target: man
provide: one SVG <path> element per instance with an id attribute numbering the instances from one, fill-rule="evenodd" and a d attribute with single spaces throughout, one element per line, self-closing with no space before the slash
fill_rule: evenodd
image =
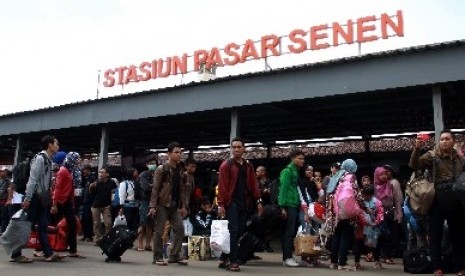
<path id="1" fill-rule="evenodd" d="M 244 159 L 245 147 L 243 139 L 236 137 L 231 141 L 232 153 L 232 158 L 224 161 L 221 165 L 219 171 L 218 198 L 217 196 L 218 212 L 218 218 L 226 217 L 229 222 L 230 240 L 230 254 L 221 254 L 219 268 L 225 268 L 231 271 L 240 271 L 237 255 L 239 238 L 244 231 L 246 226 L 247 214 L 248 209 L 252 210 L 255 203 L 259 217 L 263 210 L 262 202 L 257 181 L 255 177 L 253 165 Z"/>
<path id="2" fill-rule="evenodd" d="M 4 232 L 8 224 L 9 220 L 9 213 L 7 204 L 8 194 L 8 190 L 10 186 L 10 181 L 8 178 L 8 172 L 6 167 L 2 166 L 0 169 L 0 234 Z"/>
<path id="3" fill-rule="evenodd" d="M 95 240 L 97 245 L 98 245 L 103 236 L 108 233 L 111 229 L 112 222 L 111 209 L 111 198 L 112 192 L 118 188 L 114 180 L 110 178 L 110 171 L 108 166 L 103 166 L 99 172 L 99 178 L 97 182 L 93 182 L 90 186 L 90 192 L 94 195 L 94 200 L 91 208 L 93 224 L 93 232 L 95 236 Z M 105 231 L 102 236 L 101 223 L 101 216 L 103 216 Z"/>
<path id="4" fill-rule="evenodd" d="M 91 242 L 93 241 L 93 225 L 91 208 L 94 200 L 94 194 L 90 193 L 90 184 L 95 182 L 96 178 L 94 174 L 92 174 L 91 167 L 90 163 L 83 166 L 82 173 L 83 178 L 82 179 L 82 187 L 84 188 L 83 197 L 82 221 L 83 236 L 82 241 Z"/>
<path id="5" fill-rule="evenodd" d="M 190 196 L 188 196 L 188 200 L 187 205 L 189 207 L 188 210 L 191 214 L 196 215 L 194 214 L 198 211 L 199 205 L 197 204 L 199 204 L 202 198 L 195 198 L 196 194 L 195 192 L 198 187 L 196 187 L 195 182 L 195 174 L 197 167 L 196 161 L 190 158 L 185 161 L 185 167 L 186 171 L 183 174 L 183 182 L 186 188 L 185 193 Z M 200 195 L 201 197 L 201 192 Z"/>
<path id="6" fill-rule="evenodd" d="M 270 211 L 273 207 L 271 206 L 272 202 L 271 199 L 270 186 L 271 182 L 268 176 L 267 172 L 266 167 L 262 166 L 258 166 L 256 169 L 256 177 L 259 185 L 260 193 L 263 203 L 264 208 Z M 268 252 L 275 252 L 271 247 L 272 235 L 272 227 L 267 227 L 266 232 L 264 239 L 263 249 Z M 257 259 L 261 259 L 259 256 L 253 256 Z"/>
<path id="7" fill-rule="evenodd" d="M 49 262 L 53 262 L 61 260 L 62 256 L 53 252 L 49 243 L 47 230 L 48 228 L 48 220 L 51 201 L 46 199 L 47 195 L 50 195 L 50 191 L 52 172 L 52 165 L 51 158 L 59 149 L 59 144 L 57 139 L 52 136 L 48 135 L 43 137 L 41 142 L 42 146 L 42 152 L 36 155 L 32 161 L 29 179 L 26 188 L 25 197 L 22 206 L 28 213 L 29 220 L 36 222 L 38 226 L 38 235 L 40 244 L 45 257 L 45 261 Z M 27 258 L 21 254 L 21 251 L 17 251 L 12 253 L 12 261 L 23 263 L 32 262 L 32 259 Z"/>
<path id="8" fill-rule="evenodd" d="M 180 163 L 182 155 L 181 147 L 178 142 L 171 142 L 168 146 L 168 162 L 158 167 L 155 172 L 154 185 L 151 196 L 149 215 L 156 216 L 156 222 L 153 245 L 153 263 L 163 267 L 167 265 L 163 258 L 163 243 L 162 238 L 167 220 L 168 221 L 174 234 L 173 242 L 172 243 L 168 263 L 177 263 L 181 265 L 188 265 L 187 260 L 181 259 L 180 255 L 184 233 L 183 219 L 187 214 L 187 209 L 188 195 L 182 181 L 182 167 Z"/>
<path id="9" fill-rule="evenodd" d="M 444 223 L 447 219 L 450 241 L 454 258 L 454 268 L 460 276 L 465 275 L 465 237 L 463 233 L 465 232 L 465 224 L 462 222 L 465 217 L 465 212 L 462 204 L 458 202 L 453 206 L 449 206 L 441 205 L 441 191 L 437 188 L 442 188 L 445 184 L 450 182 L 461 174 L 465 169 L 465 163 L 464 158 L 459 156 L 453 147 L 456 139 L 454 134 L 449 130 L 443 130 L 440 135 L 439 145 L 435 149 L 420 156 L 420 151 L 423 141 L 417 137 L 410 161 L 410 167 L 414 170 L 422 170 L 426 169 L 431 172 L 434 177 L 435 188 L 436 192 L 435 196 L 435 200 L 429 212 L 429 250 L 435 276 L 442 276 L 444 267 L 441 255 L 441 241 L 443 234 Z M 452 196 L 445 199 L 454 205 L 454 198 Z"/>
<path id="10" fill-rule="evenodd" d="M 269 187 L 270 181 L 267 175 L 266 167 L 262 166 L 258 166 L 256 169 L 256 176 L 258 183 L 262 200 L 263 200 L 263 205 L 266 205 L 271 204 L 270 189 Z"/>
<path id="11" fill-rule="evenodd" d="M 301 203 L 299 199 L 298 186 L 299 171 L 304 166 L 305 158 L 303 152 L 297 149 L 291 151 L 290 156 L 291 162 L 280 172 L 280 184 L 278 200 L 278 204 L 281 208 L 281 215 L 284 221 L 283 226 L 282 248 L 283 252 L 283 266 L 292 267 L 297 267 L 299 265 L 292 256 L 294 238 L 296 234 L 296 223 Z M 306 207 L 304 212 L 307 212 Z M 307 224 L 309 221 L 307 217 Z"/>

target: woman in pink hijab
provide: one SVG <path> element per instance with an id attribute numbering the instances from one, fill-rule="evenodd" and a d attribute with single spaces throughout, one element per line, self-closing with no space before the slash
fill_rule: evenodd
<path id="1" fill-rule="evenodd" d="M 394 264 L 392 257 L 394 235 L 397 233 L 397 228 L 399 224 L 396 218 L 395 201 L 394 197 L 398 192 L 402 195 L 401 191 L 393 191 L 395 190 L 393 186 L 389 180 L 387 170 L 383 167 L 377 167 L 374 174 L 375 194 L 376 198 L 382 202 L 383 207 L 385 211 L 384 216 L 384 226 L 381 228 L 386 231 L 381 231 L 380 241 L 381 251 L 383 255 L 386 264 Z"/>

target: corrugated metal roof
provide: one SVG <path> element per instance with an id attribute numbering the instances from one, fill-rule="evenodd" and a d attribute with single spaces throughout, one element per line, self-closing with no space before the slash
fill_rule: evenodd
<path id="1" fill-rule="evenodd" d="M 456 40 L 432 44 L 422 45 L 385 51 L 366 54 L 359 56 L 353 56 L 320 62 L 315 63 L 311 63 L 280 68 L 267 71 L 256 72 L 222 77 L 206 82 L 190 82 L 190 83 L 157 89 L 142 91 L 129 94 L 119 95 L 98 99 L 92 99 L 43 108 L 6 114 L 0 116 L 0 118 L 11 117 L 18 115 L 37 112 L 41 112 L 47 110 L 67 108 L 68 106 L 82 105 L 94 102 L 109 101 L 116 99 L 120 99 L 134 97 L 144 94 L 166 92 L 177 89 L 197 86 L 208 85 L 215 83 L 247 78 L 264 75 L 277 74 L 284 72 L 309 69 L 312 68 L 318 68 L 340 64 L 353 63 L 361 61 L 396 56 L 418 52 L 422 52 L 447 48 L 451 48 L 465 45 L 465 39 L 463 40 Z"/>

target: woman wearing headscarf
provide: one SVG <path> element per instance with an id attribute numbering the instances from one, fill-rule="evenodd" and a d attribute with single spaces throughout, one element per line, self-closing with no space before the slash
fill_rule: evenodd
<path id="1" fill-rule="evenodd" d="M 74 152 L 69 152 L 66 156 L 62 166 L 59 169 L 56 175 L 56 182 L 52 197 L 53 203 L 51 210 L 51 214 L 61 213 L 66 220 L 68 232 L 66 236 L 70 252 L 69 257 L 86 258 L 77 252 L 77 247 L 76 218 L 74 210 L 74 194 L 73 175 L 73 171 L 77 170 L 80 162 L 80 157 L 78 153 Z"/>
<path id="2" fill-rule="evenodd" d="M 353 159 L 346 159 L 341 165 L 341 169 L 336 173 L 341 176 L 338 185 L 337 183 L 333 203 L 333 209 L 336 219 L 336 225 L 331 244 L 331 260 L 330 269 L 348 270 L 353 270 L 354 268 L 347 263 L 348 257 L 348 251 L 354 236 L 354 227 L 357 218 L 360 214 L 361 210 L 357 199 L 358 188 L 355 173 L 357 170 L 357 165 Z M 347 201 L 341 201 L 342 198 Z M 350 206 L 350 210 L 346 207 Z M 353 204 L 346 204 L 350 202 Z"/>
<path id="3" fill-rule="evenodd" d="M 380 238 L 381 251 L 386 264 L 395 264 L 392 259 L 393 243 L 393 237 L 397 232 L 398 226 L 402 218 L 402 214 L 397 214 L 402 212 L 402 209 L 398 207 L 402 200 L 402 191 L 397 187 L 393 186 L 388 177 L 387 169 L 383 167 L 377 167 L 374 174 L 375 194 L 376 198 L 381 201 L 384 209 L 384 220 Z"/>

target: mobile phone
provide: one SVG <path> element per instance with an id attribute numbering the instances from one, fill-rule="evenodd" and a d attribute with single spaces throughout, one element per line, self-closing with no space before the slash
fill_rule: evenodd
<path id="1" fill-rule="evenodd" d="M 420 141 L 425 141 L 429 140 L 429 135 L 425 133 L 420 133 L 418 134 L 417 135 L 417 139 L 422 140 Z"/>

